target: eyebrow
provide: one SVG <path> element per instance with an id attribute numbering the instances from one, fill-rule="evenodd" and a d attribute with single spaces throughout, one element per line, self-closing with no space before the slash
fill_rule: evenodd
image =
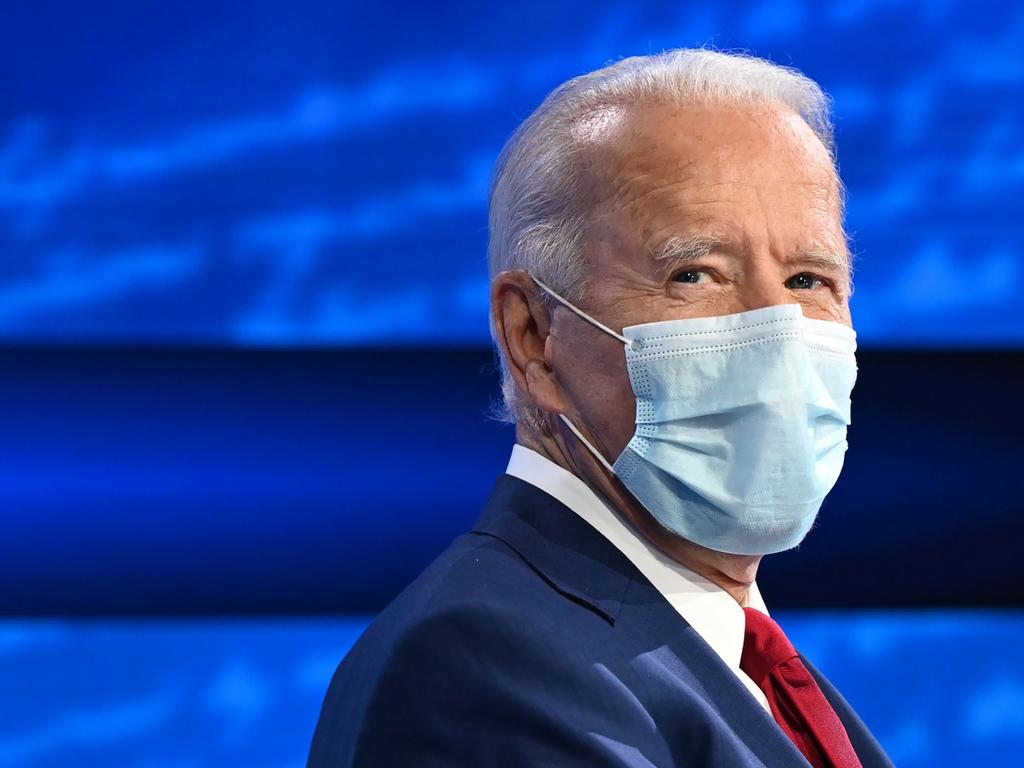
<path id="1" fill-rule="evenodd" d="M 671 237 L 652 251 L 652 258 L 657 262 L 665 264 L 670 268 L 684 266 L 707 256 L 715 249 L 729 243 L 718 237 L 697 235 L 684 237 L 676 236 Z M 840 254 L 828 249 L 818 249 L 797 253 L 789 262 L 811 266 L 826 272 L 841 273 L 850 278 L 852 272 L 852 256 L 847 250 Z"/>
<path id="2" fill-rule="evenodd" d="M 799 253 L 790 261 L 793 263 L 806 264 L 827 272 L 842 273 L 848 277 L 852 275 L 852 255 L 847 251 L 842 254 L 838 254 L 830 250 L 815 250 Z"/>
<path id="3" fill-rule="evenodd" d="M 725 243 L 720 238 L 705 236 L 692 236 L 684 237 L 672 236 L 654 249 L 651 255 L 655 261 L 665 263 L 671 268 L 682 266 L 705 257 L 713 250 Z"/>

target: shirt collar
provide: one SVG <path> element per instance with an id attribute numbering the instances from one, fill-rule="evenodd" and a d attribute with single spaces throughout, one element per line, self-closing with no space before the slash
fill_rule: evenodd
<path id="1" fill-rule="evenodd" d="M 529 448 L 517 444 L 513 448 L 506 473 L 538 488 L 553 497 L 581 517 L 625 555 L 682 617 L 729 666 L 738 670 L 742 651 L 745 627 L 745 617 L 742 607 L 722 588 L 668 557 L 630 526 L 580 478 Z M 747 605 L 767 614 L 767 610 L 755 582 L 749 590 Z"/>

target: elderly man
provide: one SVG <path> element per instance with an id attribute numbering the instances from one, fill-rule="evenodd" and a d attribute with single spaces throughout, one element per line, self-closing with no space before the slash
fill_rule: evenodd
<path id="1" fill-rule="evenodd" d="M 625 60 L 559 86 L 515 133 L 498 160 L 490 204 L 492 331 L 503 365 L 505 402 L 517 428 L 511 459 L 476 527 L 456 541 L 380 615 L 339 667 L 328 692 L 310 754 L 310 766 L 878 766 L 891 762 L 840 694 L 792 646 L 768 614 L 755 580 L 762 556 L 796 546 L 807 532 L 841 468 L 856 368 L 849 307 L 850 269 L 826 97 L 812 81 L 763 60 L 702 50 L 682 50 Z"/>

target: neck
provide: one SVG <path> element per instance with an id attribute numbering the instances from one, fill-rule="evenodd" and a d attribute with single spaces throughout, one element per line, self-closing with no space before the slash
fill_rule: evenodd
<path id="1" fill-rule="evenodd" d="M 665 530 L 621 483 L 572 435 L 566 437 L 557 431 L 547 429 L 535 430 L 517 424 L 517 441 L 580 478 L 608 503 L 633 530 L 655 546 L 668 557 L 720 587 L 742 606 L 747 604 L 750 587 L 755 580 L 761 556 L 731 554 L 714 551 Z"/>

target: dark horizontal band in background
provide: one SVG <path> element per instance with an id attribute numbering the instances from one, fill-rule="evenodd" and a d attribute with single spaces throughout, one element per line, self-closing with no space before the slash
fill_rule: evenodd
<path id="1" fill-rule="evenodd" d="M 4 414 L 0 452 L 0 613 L 20 615 L 161 615 L 344 613 L 377 611 L 457 535 L 471 526 L 507 458 L 514 432 L 484 416 L 497 385 L 489 349 L 365 349 L 273 350 L 185 348 L 18 348 L 0 349 L 0 395 Z M 760 583 L 771 607 L 1014 605 L 1024 604 L 1024 500 L 1024 417 L 1021 404 L 1024 352 L 862 351 L 846 470 L 804 546 L 765 560 Z"/>

